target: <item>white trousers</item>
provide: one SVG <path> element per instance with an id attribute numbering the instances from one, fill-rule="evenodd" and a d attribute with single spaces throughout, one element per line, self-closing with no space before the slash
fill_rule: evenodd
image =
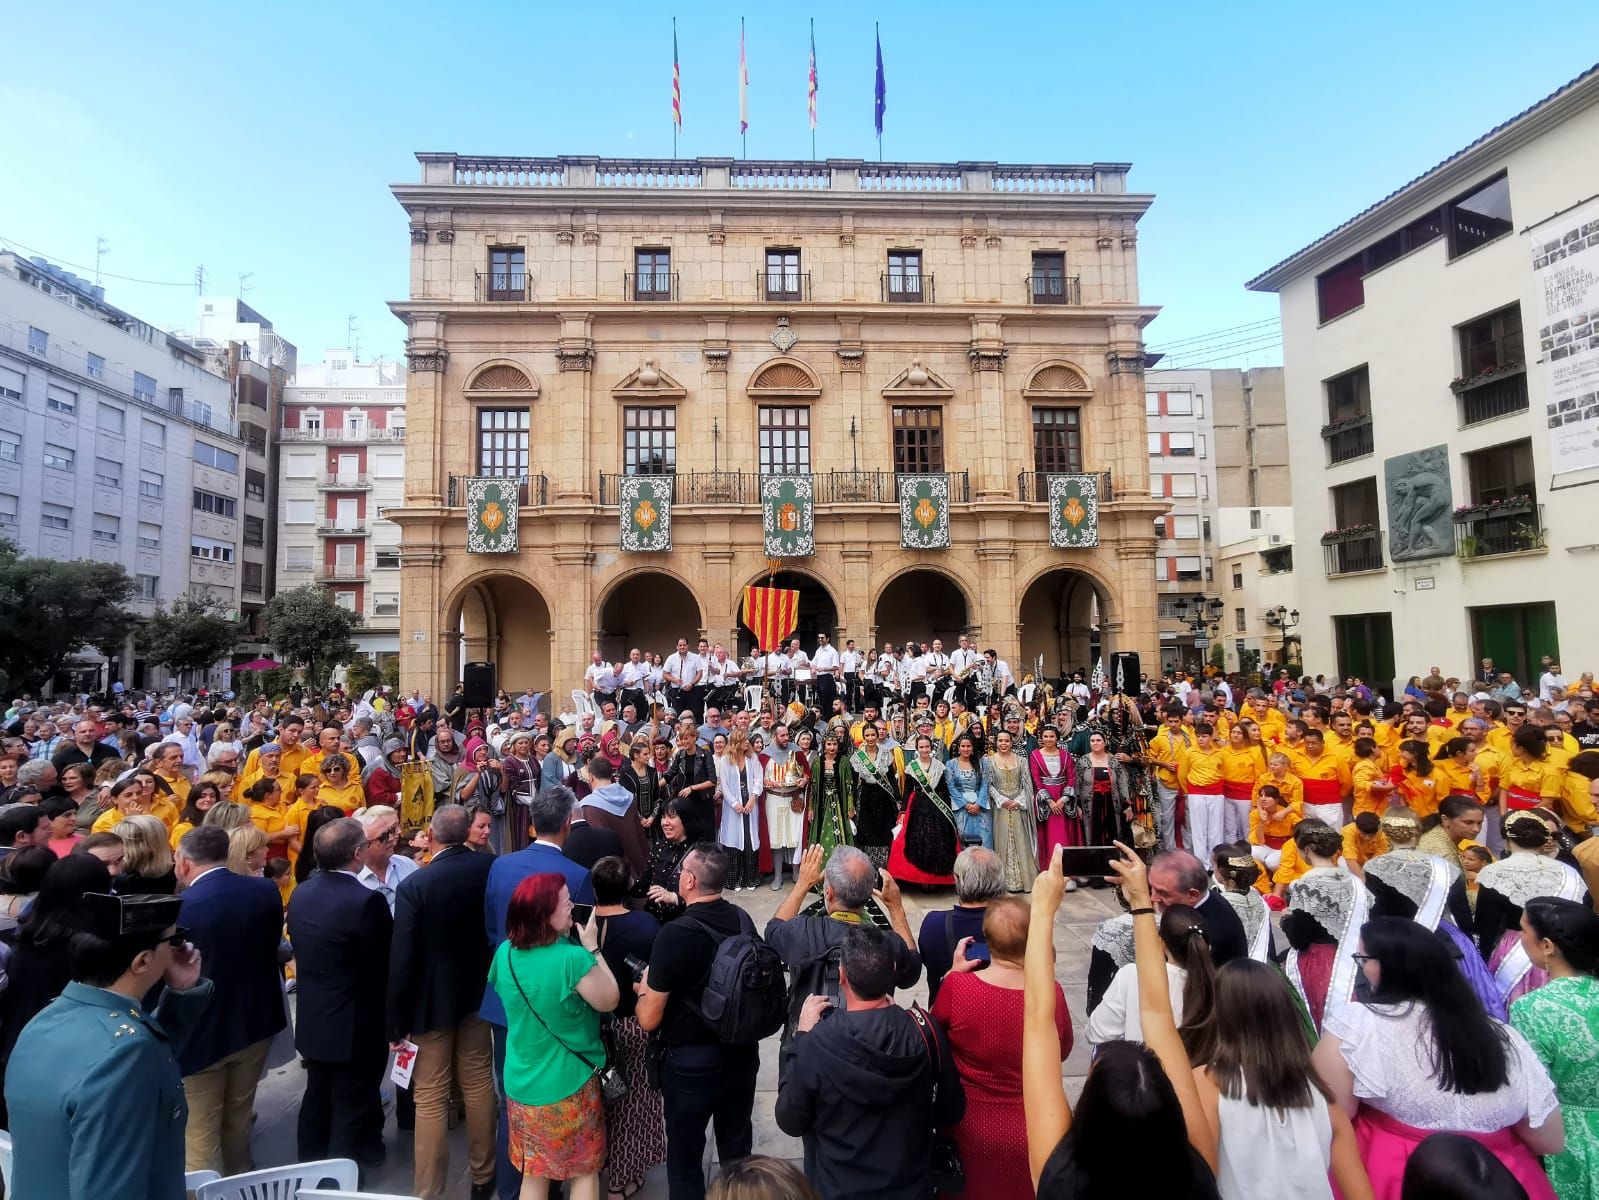
<path id="1" fill-rule="evenodd" d="M 1187 820 L 1191 852 L 1209 869 L 1215 847 L 1225 840 L 1227 800 L 1220 793 L 1214 794 L 1188 794 L 1187 799 Z"/>

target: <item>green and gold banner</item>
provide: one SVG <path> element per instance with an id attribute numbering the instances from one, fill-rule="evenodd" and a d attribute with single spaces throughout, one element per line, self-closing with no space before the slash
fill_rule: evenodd
<path id="1" fill-rule="evenodd" d="M 1090 474 L 1056 475 L 1047 476 L 1050 513 L 1049 533 L 1051 546 L 1065 549 L 1098 547 L 1098 476 Z"/>
<path id="2" fill-rule="evenodd" d="M 945 474 L 901 475 L 896 478 L 900 510 L 902 547 L 914 549 L 947 549 L 951 546 L 949 519 L 949 476 Z"/>
<path id="3" fill-rule="evenodd" d="M 475 477 L 467 480 L 468 552 L 484 554 L 515 553 L 519 548 L 519 491 L 525 481 L 522 477 Z"/>
<path id="4" fill-rule="evenodd" d="M 619 485 L 620 523 L 620 549 L 625 552 L 646 552 L 669 551 L 672 547 L 671 524 L 674 476 L 629 475 L 621 478 Z"/>
<path id="5" fill-rule="evenodd" d="M 765 555 L 769 558 L 800 557 L 814 555 L 814 487 L 811 475 L 761 476 Z"/>

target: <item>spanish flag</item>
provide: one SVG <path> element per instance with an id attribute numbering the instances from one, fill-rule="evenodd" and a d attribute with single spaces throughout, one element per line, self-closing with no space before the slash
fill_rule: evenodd
<path id="1" fill-rule="evenodd" d="M 747 586 L 744 590 L 742 620 L 755 636 L 759 650 L 766 652 L 781 648 L 784 638 L 796 628 L 799 594 L 797 590 Z"/>

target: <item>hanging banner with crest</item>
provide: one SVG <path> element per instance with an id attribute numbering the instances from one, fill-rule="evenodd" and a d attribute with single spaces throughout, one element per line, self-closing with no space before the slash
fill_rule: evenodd
<path id="1" fill-rule="evenodd" d="M 768 558 L 801 557 L 814 555 L 814 487 L 811 475 L 761 476 L 761 491 L 764 531 L 764 553 Z"/>
<path id="2" fill-rule="evenodd" d="M 1049 534 L 1051 547 L 1066 549 L 1098 547 L 1098 476 L 1090 474 L 1052 474 L 1047 477 L 1050 514 Z"/>
<path id="3" fill-rule="evenodd" d="M 671 524 L 674 476 L 627 475 L 621 478 L 619 485 L 620 511 L 620 549 L 625 552 L 649 552 L 668 551 L 672 549 Z"/>
<path id="4" fill-rule="evenodd" d="M 948 549 L 951 544 L 949 520 L 949 476 L 945 474 L 926 475 L 899 475 L 896 479 L 900 511 L 902 547 L 914 549 Z"/>
<path id="5" fill-rule="evenodd" d="M 519 477 L 475 477 L 467 480 L 468 553 L 483 554 L 516 553 L 519 548 L 519 491 L 526 481 Z"/>

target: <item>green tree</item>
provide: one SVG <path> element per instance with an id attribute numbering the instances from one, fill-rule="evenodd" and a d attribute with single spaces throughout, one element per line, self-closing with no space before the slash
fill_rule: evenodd
<path id="1" fill-rule="evenodd" d="M 93 646 L 109 656 L 118 652 L 136 617 L 122 606 L 134 595 L 135 583 L 120 564 L 23 557 L 12 542 L 0 538 L 0 668 L 13 690 L 36 690 L 49 683 L 71 655 L 83 646 Z"/>
<path id="2" fill-rule="evenodd" d="M 348 663 L 346 675 L 346 691 L 352 696 L 358 697 L 367 691 L 381 685 L 383 681 L 383 674 L 368 655 L 360 655 Z"/>
<path id="3" fill-rule="evenodd" d="M 356 614 L 338 605 L 327 588 L 316 585 L 305 585 L 277 593 L 267 604 L 262 615 L 266 641 L 275 651 L 278 659 L 288 665 L 304 667 L 306 683 L 318 688 L 325 687 L 332 669 L 339 663 L 351 661 L 357 652 L 351 637 L 360 621 Z"/>
<path id="4" fill-rule="evenodd" d="M 1226 663 L 1226 647 L 1220 640 L 1211 643 L 1209 654 L 1209 664 L 1220 671 L 1224 671 Z"/>
<path id="5" fill-rule="evenodd" d="M 165 665 L 174 672 L 203 671 L 231 652 L 239 637 L 240 625 L 217 612 L 213 606 L 189 596 L 183 596 L 166 609 L 158 609 L 140 628 L 137 638 L 138 651 L 149 661 Z"/>

